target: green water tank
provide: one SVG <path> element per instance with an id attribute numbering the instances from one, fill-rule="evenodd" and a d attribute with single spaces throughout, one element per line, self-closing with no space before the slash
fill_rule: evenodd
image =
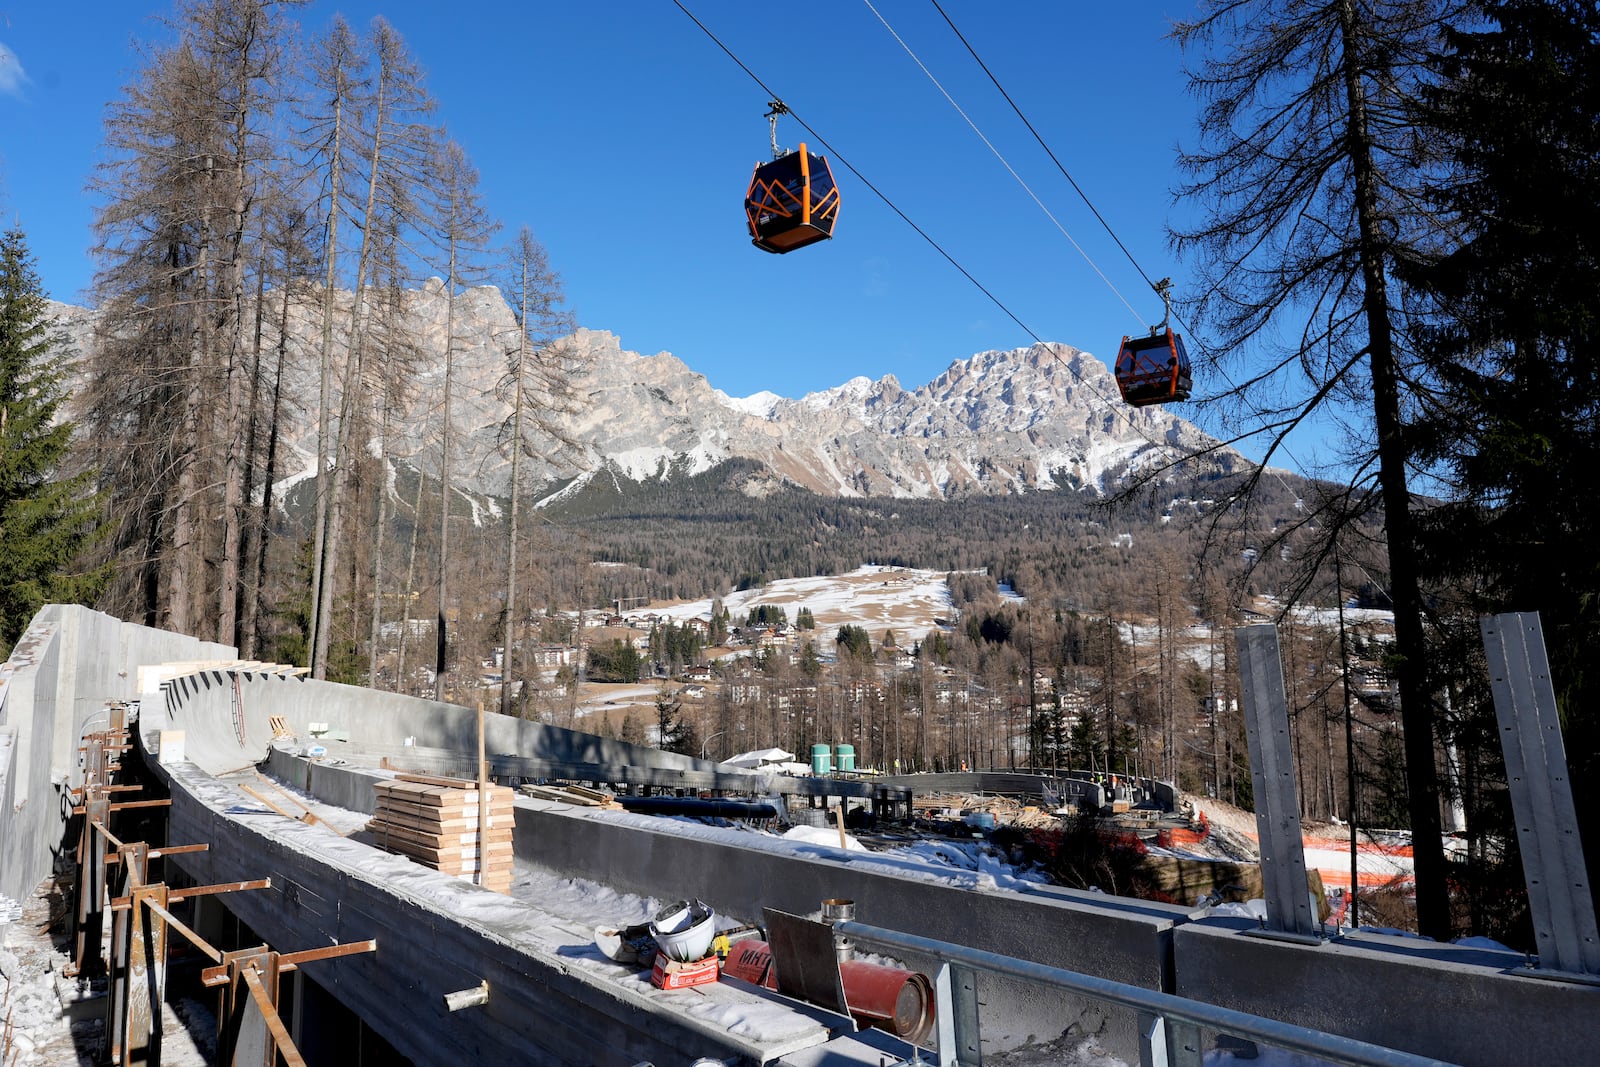
<path id="1" fill-rule="evenodd" d="M 817 775 L 826 775 L 832 772 L 832 758 L 829 744 L 819 743 L 812 746 L 811 758 L 812 774 Z"/>
<path id="2" fill-rule="evenodd" d="M 835 747 L 837 765 L 839 772 L 849 772 L 855 770 L 855 751 L 853 745 L 847 744 L 840 744 Z"/>

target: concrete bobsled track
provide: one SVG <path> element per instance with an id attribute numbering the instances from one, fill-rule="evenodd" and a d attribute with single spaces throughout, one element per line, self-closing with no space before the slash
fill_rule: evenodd
<path id="1" fill-rule="evenodd" d="M 76 742 L 109 700 L 139 700 L 137 731 L 149 763 L 171 788 L 170 841 L 209 843 L 209 850 L 172 858 L 196 884 L 271 878 L 271 888 L 208 899 L 283 951 L 377 938 L 377 951 L 318 962 L 305 970 L 319 987 L 415 1063 L 687 1063 L 700 1055 L 746 1063 L 848 1063 L 876 1063 L 909 1053 L 839 1035 L 836 1018 L 730 981 L 686 993 L 657 990 L 633 970 L 600 957 L 587 930 L 497 894 L 254 804 L 237 787 L 259 769 L 334 806 L 371 812 L 383 765 L 469 774 L 476 758 L 476 713 L 468 709 L 238 666 L 194 665 L 232 658 L 234 652 L 74 608 L 45 608 L 13 656 L 0 710 L 0 892 L 20 898 L 49 873 L 70 806 L 61 799 L 77 778 Z M 727 918 L 760 922 L 763 907 L 813 915 L 824 898 L 851 898 L 860 921 L 1247 1011 L 1461 1064 L 1589 1061 L 1600 1044 L 1600 987 L 1528 977 L 1521 955 L 1361 934 L 1296 945 L 1252 936 L 1237 920 L 1189 920 L 1183 908 L 1046 887 L 1026 892 L 965 889 L 896 868 L 893 856 L 816 847 L 781 850 L 750 843 L 752 835 L 636 815 L 518 798 L 514 846 L 519 866 L 663 900 L 700 897 Z M 485 748 L 497 773 L 539 776 L 541 767 L 592 767 L 592 781 L 735 785 L 735 778 L 759 794 L 777 784 L 715 770 L 709 763 L 489 714 Z M 1070 1026 L 1099 1033 L 1103 1048 L 1129 1063 L 1140 1060 L 1132 1015 L 1030 986 L 985 982 L 980 995 L 985 1051 L 1055 1038 Z M 488 1003 L 451 1014 L 442 997 L 488 981 Z M 303 1045 L 325 1035 L 316 1011 L 295 1012 Z M 303 755 L 314 724 L 324 756 Z M 299 740 L 274 742 L 274 720 Z M 191 666 L 150 670 L 167 661 L 191 661 Z M 906 960 L 931 972 L 936 958 Z"/>

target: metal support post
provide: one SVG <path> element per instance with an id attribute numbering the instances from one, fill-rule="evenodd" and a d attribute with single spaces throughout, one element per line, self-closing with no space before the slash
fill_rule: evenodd
<path id="1" fill-rule="evenodd" d="M 279 971 L 277 955 L 264 947 L 223 954 L 229 980 L 223 988 L 217 1058 L 218 1065 L 245 1065 L 269 1067 L 274 1063 L 274 1035 L 266 1017 L 275 1015 Z M 247 974 L 257 979 L 252 983 L 245 980 Z M 265 1005 L 257 994 L 258 989 L 264 994 Z"/>
<path id="2" fill-rule="evenodd" d="M 1203 1060 L 1199 1028 L 1190 1023 L 1155 1014 L 1140 1012 L 1137 1017 L 1141 1067 L 1202 1067 Z"/>
<path id="3" fill-rule="evenodd" d="M 1320 924 L 1311 906 L 1297 796 L 1287 703 L 1276 627 L 1268 623 L 1238 628 L 1234 631 L 1239 660 L 1261 859 L 1267 906 L 1267 934 L 1299 941 L 1320 942 Z"/>
<path id="4" fill-rule="evenodd" d="M 162 1033 L 161 1007 L 164 996 L 167 954 L 167 924 L 146 905 L 153 904 L 165 910 L 168 900 L 168 887 L 161 883 L 130 886 L 133 907 L 116 913 L 114 923 L 123 935 L 113 946 L 112 992 L 107 1030 L 112 1062 L 125 1065 L 137 1063 L 159 1064 Z"/>
<path id="5" fill-rule="evenodd" d="M 1509 613 L 1480 619 L 1527 887 L 1541 969 L 1573 975 L 1600 976 L 1600 945 L 1592 893 L 1588 884 L 1556 700 L 1538 613 Z"/>
<path id="6" fill-rule="evenodd" d="M 939 1067 L 976 1067 L 982 1063 L 981 1040 L 975 970 L 958 963 L 943 962 L 935 978 L 935 1019 L 938 1063 Z"/>
<path id="7" fill-rule="evenodd" d="M 108 842 L 99 827 L 104 827 L 110 818 L 111 803 L 96 787 L 87 787 L 84 820 L 78 850 L 75 956 L 72 975 L 86 980 L 104 976 L 105 966 L 101 949 L 101 941 L 104 930 L 104 915 L 107 867 L 106 855 Z"/>

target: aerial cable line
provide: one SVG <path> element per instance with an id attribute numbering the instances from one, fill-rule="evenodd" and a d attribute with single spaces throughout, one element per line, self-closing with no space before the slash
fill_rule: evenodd
<path id="1" fill-rule="evenodd" d="M 864 0 L 867 7 L 986 146 L 1068 241 L 1084 260 L 1142 325 L 1146 325 L 1136 309 L 1120 292 L 1112 281 L 1078 243 L 1022 177 L 945 88 L 907 43 L 869 0 Z"/>
<path id="2" fill-rule="evenodd" d="M 822 136 L 786 104 L 785 111 L 858 180 L 870 190 L 988 298 L 1037 343 L 1044 344 L 1041 338 L 998 298 L 959 263 L 932 237 L 912 220 L 885 194 L 869 181 Z M 672 1 L 686 15 L 765 92 L 772 101 L 781 102 L 780 97 L 734 53 L 679 0 Z"/>
<path id="3" fill-rule="evenodd" d="M 1194 458 L 1194 454 L 1182 454 L 1170 443 L 1153 438 L 1134 422 L 1125 405 L 1119 400 L 1112 400 L 1078 370 L 1069 363 L 962 265 L 931 236 L 902 211 L 891 199 L 868 180 L 823 137 L 785 104 L 785 111 L 839 163 L 873 193 L 1039 345 L 1050 351 L 1053 358 L 1068 370 L 1078 382 L 1119 415 L 1132 430 L 1154 449 L 1167 452 L 1179 460 Z M 781 99 L 770 87 L 679 0 L 673 0 L 674 4 L 775 102 Z"/>
<path id="4" fill-rule="evenodd" d="M 1118 414 L 1127 425 L 1131 429 L 1147 443 L 1159 452 L 1166 452 L 1178 461 L 1195 458 L 1196 453 L 1181 453 L 1171 444 L 1165 441 L 1159 441 L 1152 437 L 1142 428 L 1135 423 L 1123 404 L 1110 399 L 1093 383 L 1086 379 L 1080 371 L 1069 363 L 1045 343 L 1039 335 L 1028 326 L 996 296 L 980 282 L 932 237 L 912 220 L 885 194 L 880 190 L 863 175 L 847 160 L 831 146 L 831 144 L 791 109 L 785 109 L 803 128 L 853 175 L 909 226 L 916 232 L 943 257 L 998 307 L 1029 336 L 1038 344 L 1044 346 L 1051 351 L 1052 357 L 1069 371 L 1078 381 L 1082 385 Z M 775 101 L 781 98 L 746 64 L 703 23 L 687 8 L 681 0 L 673 0 L 674 4 L 701 29 L 703 33 L 761 88 L 767 94 L 769 99 Z M 1118 245 L 1129 258 L 1144 279 L 1148 282 L 1149 278 L 1139 266 L 1137 262 L 1104 220 L 1071 178 L 1057 159 L 1057 165 L 1090 207 L 1097 217 L 1106 228 Z M 1033 129 L 1013 102 L 1012 105 L 1029 129 Z M 988 74 L 988 68 L 973 51 L 974 58 Z M 1276 476 L 1286 491 L 1290 491 L 1280 475 Z M 1292 459 L 1294 458 L 1285 445 L 1284 452 Z M 1010 103 L 1010 98 L 1001 87 L 1000 90 Z M 1106 279 L 1109 287 L 1116 293 L 1115 287 Z M 999 87 L 998 83 L 990 72 L 989 77 Z M 1054 160 L 1055 158 L 1046 144 L 1046 150 Z M 1153 289 L 1159 290 L 1156 283 L 1151 283 Z M 967 45 L 969 52 L 972 52 L 971 46 Z M 941 93 L 945 90 L 940 85 Z M 1100 277 L 1105 278 L 1102 272 Z M 1038 197 L 1033 198 L 1038 202 Z M 875 8 L 873 14 L 877 14 Z M 882 21 L 882 15 L 878 18 Z M 945 19 L 948 23 L 948 15 Z M 956 28 L 952 25 L 952 31 Z M 899 40 L 897 33 L 895 38 Z M 950 101 L 954 106 L 954 100 Z M 1036 131 L 1034 136 L 1038 138 Z M 1007 163 L 1007 169 L 1011 169 Z M 1025 182 L 1023 188 L 1027 188 Z M 1085 253 L 1085 259 L 1089 258 Z M 1124 298 L 1124 304 L 1128 303 Z M 1227 377 L 1225 371 L 1223 377 Z M 1169 467 L 1176 464 L 1168 464 Z M 886 29 L 889 24 L 885 23 Z M 894 31 L 890 28 L 892 35 Z M 964 45 L 966 41 L 962 38 Z M 922 66 L 919 59 L 918 64 Z M 988 143 L 986 137 L 984 142 Z M 1097 266 L 1096 271 L 1100 273 Z M 1118 293 L 1119 299 L 1122 295 Z M 959 38 L 959 31 L 956 31 Z M 1070 242 L 1070 235 L 1067 235 Z M 1137 312 L 1134 313 L 1137 319 Z M 1233 384 L 1230 377 L 1230 384 Z M 966 117 L 963 111 L 963 117 Z M 1076 242 L 1073 242 L 1076 248 Z"/>
<path id="5" fill-rule="evenodd" d="M 1163 283 L 1154 282 L 1086 193 L 1073 177 L 999 80 L 937 0 L 930 0 L 935 9 L 1058 169 L 1062 175 L 1144 281 L 1160 293 Z M 1011 173 L 1120 300 L 1133 311 L 1125 297 L 1062 226 L 936 78 L 869 0 L 864 0 L 867 6 L 947 100 Z M 1266 430 L 1266 413 L 1238 385 L 1221 365 L 1213 362 L 1214 367 L 1240 396 L 1260 423 L 1260 430 Z M 1281 450 L 1290 461 L 1301 465 L 1285 440 L 1272 450 Z M 1286 492 L 1296 495 L 1279 472 L 1266 468 Z M 1178 324 L 1184 333 L 1192 333 L 1185 323 L 1171 312 L 1169 303 L 1166 309 L 1167 317 Z M 1234 439 L 1255 435 L 1254 430 Z"/>
<path id="6" fill-rule="evenodd" d="M 1074 190 L 1139 274 L 1152 288 L 1159 291 L 1158 283 L 1152 281 L 1137 260 L 1085 192 L 1071 175 L 1057 156 L 1026 116 L 1022 110 L 950 17 L 937 0 L 929 0 L 961 43 L 990 80 L 996 89 L 1011 107 L 1019 119 L 1034 137 Z M 1266 413 L 1241 391 L 1240 395 L 1256 418 L 1264 423 L 1260 429 L 1265 430 Z M 1213 361 L 1212 365 L 1236 391 L 1241 389 L 1221 365 Z M 1176 315 L 1172 315 L 1169 307 L 1168 312 L 1170 318 L 1179 325 L 1181 331 L 1194 337 L 1192 331 Z M 1287 458 L 1299 465 L 1298 460 L 1285 442 L 1279 446 Z M 1281 475 L 1275 473 L 1274 475 L 1286 491 L 1292 493 Z M 1126 300 L 1118 290 L 1108 280 L 1107 285 L 1127 305 Z M 1253 435 L 1256 430 L 1233 439 L 1238 440 Z M 872 0 L 865 0 L 870 9 Z M 957 106 L 957 111 L 962 110 L 951 100 L 952 106 Z M 899 35 L 895 34 L 896 39 L 900 40 Z M 921 61 L 917 60 L 919 66 L 922 66 Z M 874 15 L 879 14 L 873 8 Z M 1095 267 L 1097 274 L 1100 268 Z M 950 99 L 947 92 L 945 98 Z M 888 28 L 888 22 L 883 23 Z M 1078 247 L 1075 241 L 1073 247 Z M 963 118 L 967 117 L 962 111 Z M 944 91 L 942 85 L 939 90 Z M 906 52 L 911 53 L 908 47 Z M 1101 274 L 1102 279 L 1106 276 Z M 880 14 L 879 19 L 883 21 Z M 989 142 L 984 138 L 986 144 Z M 891 27 L 890 32 L 894 33 Z"/>
<path id="7" fill-rule="evenodd" d="M 1075 191 L 1146 283 L 1154 289 L 1156 284 L 1144 270 L 1133 255 L 1068 171 L 989 68 L 936 0 L 930 1 L 953 32 L 994 85 Z M 1184 332 L 1190 332 L 1184 326 Z"/>

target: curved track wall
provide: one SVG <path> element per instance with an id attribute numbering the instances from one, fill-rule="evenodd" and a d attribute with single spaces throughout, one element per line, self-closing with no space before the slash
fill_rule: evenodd
<path id="1" fill-rule="evenodd" d="M 519 859 L 550 870 L 660 897 L 699 896 L 731 915 L 750 918 L 760 905 L 810 912 L 825 895 L 856 898 L 864 921 L 1116 978 L 1465 1064 L 1591 1061 L 1600 1041 L 1600 987 L 1528 976 L 1521 956 L 1362 934 L 1309 946 L 1262 939 L 1226 921 L 1187 922 L 1179 909 L 1056 892 L 1016 897 L 959 890 L 872 868 L 872 861 L 832 853 L 782 857 L 699 833 L 686 836 L 627 815 L 610 818 L 521 801 L 516 814 Z M 228 814 L 238 792 L 210 774 L 252 768 L 268 756 L 316 790 L 340 791 L 342 805 L 370 790 L 370 774 L 271 750 L 269 715 L 283 715 L 302 736 L 314 722 L 384 745 L 475 750 L 475 713 L 467 709 L 302 679 L 212 669 L 175 677 L 144 701 L 144 734 L 163 727 L 184 729 L 190 759 L 165 770 L 174 786 L 174 841 L 209 838 L 213 851 L 180 858 L 199 880 L 259 878 L 264 859 L 284 873 L 280 888 L 229 902 L 247 922 L 293 949 L 382 928 L 392 942 L 409 930 L 415 948 L 332 962 L 334 990 L 417 1062 L 459 1062 L 476 1048 L 515 1049 L 520 1040 L 474 1033 L 469 1019 L 432 1020 L 439 987 L 488 972 L 516 1011 L 577 1043 L 606 1039 L 566 1024 L 580 1012 L 617 1032 L 626 1056 L 702 1046 L 707 1039 L 736 1052 L 737 1041 L 706 1037 L 688 1023 L 664 1027 L 644 1000 L 597 991 L 561 957 L 512 948 L 507 930 L 471 918 L 488 893 L 288 819 Z M 47 874 L 63 828 L 61 794 L 75 782 L 77 741 L 110 701 L 133 699 L 140 666 L 169 660 L 228 659 L 232 650 L 124 623 L 83 609 L 51 607 L 42 612 L 9 664 L 0 719 L 0 891 L 20 897 Z M 488 750 L 594 763 L 664 761 L 657 766 L 694 768 L 698 761 L 490 715 Z M 1132 1060 L 1120 1023 L 1107 1033 L 1110 1051 Z M 439 1047 L 406 1035 L 437 1023 L 446 1039 Z M 1048 1004 L 1059 1033 L 1073 1010 Z"/>
<path id="2" fill-rule="evenodd" d="M 128 623 L 79 606 L 48 605 L 39 612 L 0 669 L 0 893 L 21 900 L 51 872 L 73 804 L 70 793 L 83 783 L 78 745 L 85 733 L 106 723 L 107 703 L 137 699 L 139 666 L 156 662 L 235 659 L 235 649 L 174 633 Z"/>

